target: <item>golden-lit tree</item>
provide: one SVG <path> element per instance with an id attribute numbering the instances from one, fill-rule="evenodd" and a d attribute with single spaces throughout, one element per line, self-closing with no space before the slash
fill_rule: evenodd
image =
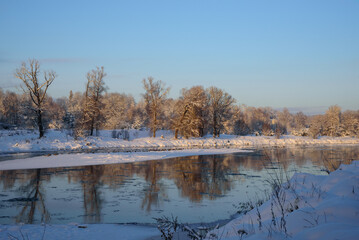
<path id="1" fill-rule="evenodd" d="M 233 99 L 231 95 L 220 89 L 212 86 L 208 89 L 207 89 L 209 101 L 209 123 L 212 128 L 213 132 L 213 137 L 219 137 L 220 133 L 220 131 L 223 127 L 223 123 L 226 118 L 227 118 L 231 108 L 232 104 L 234 104 L 235 100 L 236 99 Z"/>
<path id="2" fill-rule="evenodd" d="M 98 129 L 100 124 L 100 119 L 102 107 L 102 101 L 103 93 L 106 89 L 104 79 L 106 75 L 104 71 L 104 67 L 97 68 L 87 73 L 87 81 L 85 95 L 85 101 L 83 109 L 83 128 L 88 131 L 89 131 L 89 135 L 93 135 L 94 128 Z"/>
<path id="3" fill-rule="evenodd" d="M 148 77 L 147 80 L 143 78 L 143 86 L 145 90 L 143 97 L 145 101 L 146 107 L 146 111 L 149 118 L 149 126 L 152 132 L 152 137 L 156 137 L 156 132 L 161 124 L 161 120 L 163 108 L 163 105 L 166 99 L 166 97 L 170 89 L 165 87 L 165 84 L 161 81 L 154 81 L 153 77 Z"/>
<path id="4" fill-rule="evenodd" d="M 42 84 L 39 79 L 40 71 L 40 65 L 38 61 L 34 59 L 29 60 L 28 66 L 24 61 L 19 69 L 16 68 L 15 77 L 19 79 L 23 82 L 23 91 L 29 95 L 32 101 L 33 105 L 32 110 L 36 114 L 37 120 L 37 125 L 39 129 L 39 138 L 43 137 L 44 133 L 43 116 L 43 107 L 46 96 L 46 91 L 47 93 L 48 88 L 52 83 L 56 77 L 56 73 L 53 71 L 44 71 L 44 81 Z"/>

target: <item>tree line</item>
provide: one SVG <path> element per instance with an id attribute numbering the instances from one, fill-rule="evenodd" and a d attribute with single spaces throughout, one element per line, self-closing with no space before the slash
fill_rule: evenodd
<path id="1" fill-rule="evenodd" d="M 213 86 L 208 88 L 197 86 L 182 89 L 179 99 L 168 98 L 169 89 L 164 82 L 149 77 L 142 80 L 143 92 L 141 100 L 137 103 L 131 94 L 119 93 L 109 93 L 105 83 L 106 74 L 102 66 L 87 72 L 84 92 L 74 92 L 70 91 L 69 96 L 55 99 L 47 94 L 48 89 L 57 76 L 54 71 L 45 71 L 41 74 L 39 61 L 35 60 L 30 60 L 15 71 L 15 75 L 22 83 L 23 94 L 18 94 L 11 91 L 4 92 L 0 87 L 0 127 L 5 128 L 38 128 L 40 138 L 44 135 L 46 129 L 68 129 L 75 138 L 95 134 L 98 129 L 151 129 L 151 137 L 156 137 L 157 129 L 173 130 L 175 138 L 181 136 L 185 138 L 200 137 L 210 134 L 214 137 L 219 137 L 221 133 L 240 135 L 247 135 L 252 134 L 279 137 L 283 134 L 289 134 L 316 138 L 320 136 L 352 136 L 359 137 L 359 111 L 342 111 L 338 105 L 329 107 L 325 114 L 308 116 L 300 112 L 292 114 L 286 108 L 281 111 L 275 110 L 269 107 L 259 108 L 236 104 L 236 100 L 228 93 L 221 89 Z"/>

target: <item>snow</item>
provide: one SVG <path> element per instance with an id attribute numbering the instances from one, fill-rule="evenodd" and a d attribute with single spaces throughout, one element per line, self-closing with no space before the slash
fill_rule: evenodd
<path id="1" fill-rule="evenodd" d="M 339 169 L 326 176 L 318 176 L 302 173 L 295 174 L 290 181 L 282 186 L 282 201 L 285 211 L 285 227 L 280 228 L 281 216 L 278 202 L 276 198 L 272 197 L 262 205 L 235 219 L 219 229 L 213 231 L 207 235 L 208 239 L 216 239 L 215 237 L 211 238 L 210 234 L 220 236 L 220 239 L 240 239 L 239 231 L 245 232 L 242 239 L 300 239 L 356 239 L 359 235 L 359 161 L 355 161 L 350 165 L 341 165 Z M 272 210 L 275 216 L 273 219 Z M 276 226 L 272 223 L 276 221 Z"/>
<path id="2" fill-rule="evenodd" d="M 29 169 L 49 168 L 60 167 L 80 166 L 93 165 L 110 164 L 143 161 L 165 159 L 169 158 L 199 155 L 204 155 L 225 154 L 237 152 L 243 152 L 248 150 L 242 150 L 230 148 L 223 148 L 221 149 L 193 149 L 179 150 L 165 151 L 143 152 L 129 152 L 107 153 L 95 153 L 91 154 L 87 153 L 72 154 L 50 155 L 30 158 L 2 161 L 0 163 L 0 170 Z"/>
<path id="3" fill-rule="evenodd" d="M 30 152 L 39 151 L 59 151 L 64 152 L 92 150 L 107 148 L 122 148 L 127 149 L 150 148 L 198 148 L 221 147 L 246 147 L 269 146 L 294 146 L 342 144 L 359 144 L 359 138 L 347 137 L 322 137 L 318 139 L 313 139 L 309 137 L 287 136 L 282 136 L 279 140 L 274 137 L 262 136 L 246 136 L 224 135 L 215 139 L 210 136 L 204 138 L 174 139 L 172 131 L 158 131 L 156 138 L 149 137 L 149 131 L 129 130 L 130 136 L 130 141 L 119 139 L 115 139 L 111 137 L 112 131 L 106 130 L 99 131 L 99 136 L 88 137 L 83 139 L 76 140 L 65 131 L 55 130 L 48 130 L 44 138 L 38 140 L 38 135 L 36 131 L 25 130 L 7 131 L 0 131 L 0 153 Z"/>

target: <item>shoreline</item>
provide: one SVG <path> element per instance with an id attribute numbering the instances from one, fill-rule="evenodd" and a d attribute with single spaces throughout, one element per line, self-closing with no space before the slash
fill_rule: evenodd
<path id="1" fill-rule="evenodd" d="M 148 132 L 134 130 L 130 132 L 130 140 L 117 139 L 111 138 L 111 131 L 107 130 L 100 131 L 100 136 L 92 136 L 77 140 L 70 136 L 64 131 L 52 130 L 47 133 L 44 138 L 38 139 L 36 133 L 37 132 L 21 130 L 15 132 L 5 131 L 0 131 L 0 157 L 5 155 L 34 153 L 35 154 L 62 154 L 77 153 L 116 152 L 166 151 L 171 150 L 221 148 L 242 148 L 275 147 L 304 146 L 319 146 L 342 145 L 359 145 L 359 138 L 349 137 L 321 137 L 318 139 L 314 139 L 307 137 L 289 135 L 285 135 L 277 139 L 273 136 L 250 136 L 222 135 L 218 138 L 213 138 L 209 136 L 201 138 L 179 139 L 175 139 L 171 131 L 159 131 L 159 137 L 154 138 L 148 137 Z"/>

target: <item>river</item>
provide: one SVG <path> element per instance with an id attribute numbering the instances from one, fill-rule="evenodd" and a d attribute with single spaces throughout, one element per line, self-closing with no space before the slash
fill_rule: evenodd
<path id="1" fill-rule="evenodd" d="M 256 149 L 250 153 L 238 153 L 219 155 L 193 156 L 143 162 L 77 167 L 52 168 L 46 169 L 0 171 L 0 224 L 26 223 L 35 224 L 43 222 L 55 224 L 80 223 L 129 223 L 150 224 L 155 222 L 154 218 L 165 216 L 176 216 L 180 222 L 189 223 L 207 223 L 221 221 L 227 221 L 234 217 L 240 203 L 265 199 L 270 192 L 270 187 L 267 181 L 276 174 L 282 177 L 284 181 L 296 172 L 304 172 L 316 174 L 327 174 L 323 169 L 330 169 L 333 165 L 323 164 L 333 160 L 346 162 L 355 159 L 359 159 L 359 148 L 355 146 L 332 146 L 328 147 L 304 147 Z"/>

